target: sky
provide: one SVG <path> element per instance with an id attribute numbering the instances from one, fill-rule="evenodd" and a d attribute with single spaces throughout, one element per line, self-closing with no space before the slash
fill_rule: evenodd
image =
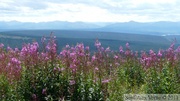
<path id="1" fill-rule="evenodd" d="M 59 21 L 64 21 L 75 22 L 79 21 L 84 22 L 126 22 L 130 21 L 145 22 L 167 21 L 180 21 L 180 0 L 0 0 L 0 21 L 10 21 L 31 22 L 38 22 Z"/>

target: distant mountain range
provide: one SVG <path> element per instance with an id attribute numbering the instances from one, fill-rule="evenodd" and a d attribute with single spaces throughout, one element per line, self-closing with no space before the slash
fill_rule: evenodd
<path id="1" fill-rule="evenodd" d="M 45 22 L 34 23 L 32 22 L 23 22 L 11 21 L 9 22 L 0 22 L 0 29 L 83 29 L 94 28 L 98 28 L 101 26 L 96 24 L 91 23 L 77 22 L 71 22 L 61 21 Z"/>
<path id="2" fill-rule="evenodd" d="M 13 30 L 32 29 L 55 29 L 74 30 L 85 30 L 92 31 L 111 32 L 117 32 L 141 34 L 160 35 L 175 35 L 179 34 L 180 36 L 180 22 L 170 22 L 166 21 L 156 22 L 149 22 L 143 23 L 131 21 L 129 22 L 108 23 L 95 23 L 77 22 L 70 22 L 62 21 L 44 22 L 37 23 L 27 22 L 16 22 L 18 21 L 2 22 L 1 20 L 0 25 L 0 30 Z"/>
<path id="3" fill-rule="evenodd" d="M 163 21 L 159 22 L 152 22 L 142 23 L 131 21 L 132 22 L 117 23 L 113 23 L 115 24 L 108 25 L 102 28 L 99 28 L 103 31 L 107 31 L 120 32 L 130 33 L 145 34 L 159 35 L 159 34 L 163 35 L 172 34 L 180 34 L 180 22 L 167 22 Z"/>

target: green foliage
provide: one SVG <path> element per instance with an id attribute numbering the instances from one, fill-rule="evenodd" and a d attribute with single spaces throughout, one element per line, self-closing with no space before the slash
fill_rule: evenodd
<path id="1" fill-rule="evenodd" d="M 146 84 L 147 88 L 146 89 L 146 93 L 151 94 L 175 94 L 180 93 L 179 90 L 180 92 L 180 87 L 178 81 L 178 77 L 177 77 L 175 72 L 177 72 L 173 68 L 168 66 L 168 62 L 167 64 L 165 64 L 161 71 L 160 70 L 159 72 L 157 68 L 151 68 L 148 72 L 146 79 Z"/>
<path id="2" fill-rule="evenodd" d="M 8 95 L 10 87 L 9 88 L 10 85 L 7 79 L 4 75 L 0 75 L 0 99 L 7 99 L 8 97 Z"/>
<path id="3" fill-rule="evenodd" d="M 139 53 L 131 51 L 129 47 L 129 43 L 126 44 L 126 51 L 121 46 L 118 52 L 113 52 L 109 47 L 105 49 L 102 47 L 100 42 L 96 40 L 95 44 L 97 51 L 93 54 L 90 53 L 89 47 L 84 47 L 84 44 L 78 44 L 74 47 L 70 47 L 68 44 L 58 55 L 57 52 L 57 46 L 55 37 L 51 35 L 49 39 L 44 38 L 41 40 L 43 45 L 42 49 L 39 48 L 39 44 L 35 42 L 24 45 L 21 50 L 17 49 L 13 49 L 9 47 L 5 49 L 3 44 L 0 44 L 0 100 L 5 101 L 64 101 L 68 100 L 73 101 L 119 101 L 123 101 L 123 94 L 179 94 L 180 92 L 180 68 L 179 64 L 180 58 L 180 47 L 176 50 L 174 50 L 174 44 L 171 45 L 170 48 L 165 51 L 160 50 L 158 54 L 151 50 L 148 55 L 146 52 L 142 52 L 140 58 Z M 50 41 L 46 43 L 45 40 Z"/>
<path id="4" fill-rule="evenodd" d="M 22 100 L 21 99 L 21 95 L 18 94 L 18 92 L 16 92 L 17 82 L 16 81 L 12 82 L 13 81 L 10 82 L 5 75 L 1 74 L 0 77 L 0 100 L 3 101 L 20 101 L 18 100 L 24 101 Z"/>
<path id="5" fill-rule="evenodd" d="M 141 93 L 145 92 L 143 90 L 145 89 L 142 89 L 144 85 L 142 85 L 146 82 L 144 81 L 145 79 L 145 72 L 140 66 L 136 60 L 136 62 L 131 59 L 126 60 L 128 61 L 127 64 L 125 64 L 117 68 L 117 70 L 116 74 L 115 74 L 113 79 L 109 84 L 109 88 L 108 88 L 110 96 L 109 94 L 109 97 L 110 101 L 119 100 L 117 101 L 122 101 L 123 99 L 123 95 L 126 94 L 132 93 L 139 94 L 137 93 Z"/>
<path id="6" fill-rule="evenodd" d="M 98 82 L 93 82 L 93 80 L 89 78 L 90 79 L 85 78 L 87 79 L 84 79 L 80 77 L 76 82 L 74 86 L 74 92 L 71 99 L 73 101 L 77 101 L 75 100 L 82 101 L 103 101 L 103 100 L 104 96 L 103 98 L 101 83 L 100 85 Z"/>
<path id="7" fill-rule="evenodd" d="M 45 100 L 49 101 L 50 99 L 55 100 L 63 99 L 67 99 L 66 96 L 67 98 L 69 94 L 68 91 L 69 83 L 67 75 L 62 74 L 63 70 L 62 72 L 54 69 L 54 66 L 48 65 L 43 67 L 39 66 L 31 68 L 24 68 L 24 72 L 22 76 L 22 79 L 20 83 L 19 90 L 23 96 L 25 100 Z M 62 68 L 62 66 L 58 67 L 61 68 Z"/>

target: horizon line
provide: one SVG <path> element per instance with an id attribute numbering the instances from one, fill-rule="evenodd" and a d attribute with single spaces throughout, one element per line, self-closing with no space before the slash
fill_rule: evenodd
<path id="1" fill-rule="evenodd" d="M 21 21 L 15 20 L 3 21 L 4 20 L 0 21 L 1 22 L 14 22 L 27 23 L 42 23 L 55 22 L 64 22 L 75 23 L 79 22 L 80 23 L 126 23 L 130 22 L 143 23 L 148 23 L 161 22 L 180 22 L 180 21 L 171 21 L 167 20 L 153 21 L 143 21 L 143 22 L 131 20 L 129 21 L 118 21 L 114 22 L 116 21 L 112 22 L 107 22 L 103 21 L 105 22 L 99 21 L 100 22 L 95 22 L 81 21 L 67 21 L 61 20 L 47 21 L 33 22 L 35 21 Z"/>

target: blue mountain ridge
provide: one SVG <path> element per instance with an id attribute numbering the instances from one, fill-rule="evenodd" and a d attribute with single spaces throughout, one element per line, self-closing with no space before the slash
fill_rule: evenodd
<path id="1" fill-rule="evenodd" d="M 87 22 L 73 22 L 61 21 L 43 22 L 36 23 L 30 22 L 23 22 L 13 21 L 7 22 L 1 21 L 0 24 L 0 30 L 7 30 L 11 29 L 15 30 L 30 29 L 56 29 L 75 30 L 83 30 L 94 31 L 109 32 L 113 32 L 130 33 L 141 34 L 160 35 L 179 35 L 180 33 L 180 22 L 161 21 L 159 22 L 143 22 L 145 23 L 132 21 L 128 22 L 117 22 L 113 23 L 101 22 L 102 23 L 96 22 L 91 22 L 93 23 Z"/>

